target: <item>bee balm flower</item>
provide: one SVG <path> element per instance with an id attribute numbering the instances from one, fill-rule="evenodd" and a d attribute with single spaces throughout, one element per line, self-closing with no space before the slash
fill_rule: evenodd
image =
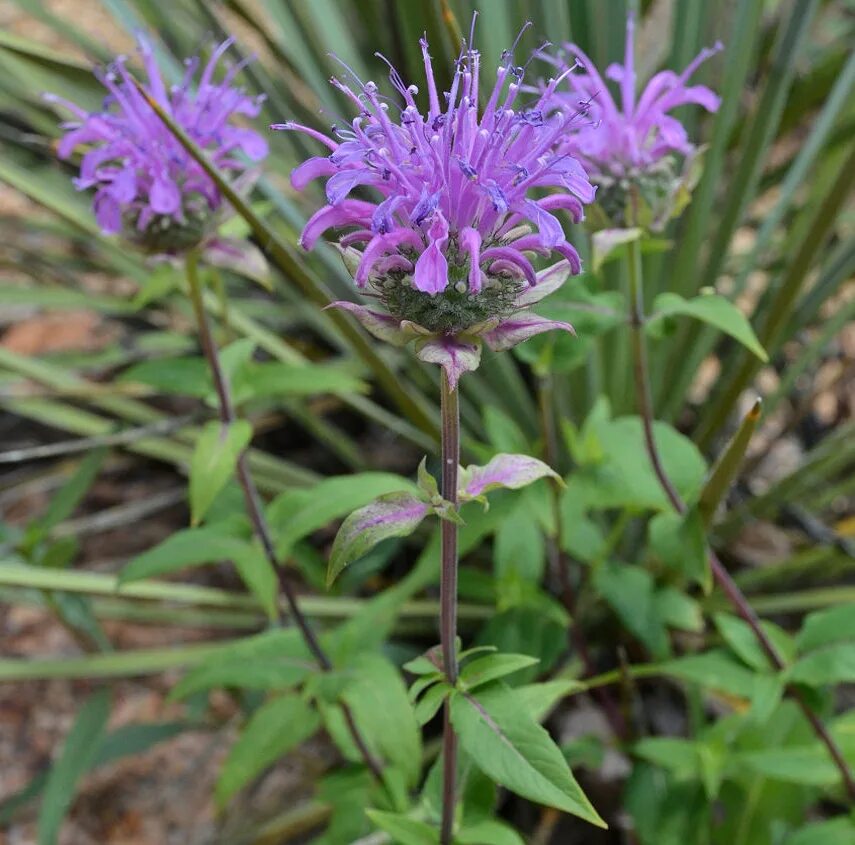
<path id="1" fill-rule="evenodd" d="M 97 222 L 106 234 L 122 233 L 153 253 L 176 253 L 198 244 L 210 229 L 214 215 L 224 203 L 213 181 L 173 136 L 134 85 L 125 66 L 125 57 L 120 57 L 105 71 L 96 74 L 108 92 L 101 111 L 88 113 L 73 103 L 48 94 L 45 98 L 70 110 L 74 118 L 63 126 L 67 131 L 58 146 L 59 157 L 68 158 L 77 147 L 85 146 L 76 187 L 81 190 L 96 188 L 93 204 Z M 217 65 L 232 42 L 231 38 L 215 49 L 194 88 L 193 81 L 200 64 L 198 57 L 186 60 L 184 77 L 178 86 L 166 87 L 147 38 L 140 34 L 137 41 L 147 76 L 146 90 L 208 155 L 219 168 L 240 176 L 248 173 L 249 162 L 258 162 L 267 155 L 267 142 L 255 131 L 232 124 L 234 116 L 257 117 L 262 99 L 251 97 L 231 84 L 241 65 L 233 66 L 218 83 L 213 80 Z"/>
<path id="2" fill-rule="evenodd" d="M 338 242 L 358 287 L 385 306 L 383 312 L 352 303 L 335 303 L 351 312 L 376 336 L 401 345 L 415 339 L 418 357 L 444 366 L 453 385 L 461 373 L 477 367 L 482 339 L 493 349 L 503 349 L 552 328 L 571 329 L 566 323 L 544 320 L 524 310 L 535 298 L 526 290 L 537 282 L 532 256 L 560 255 L 566 274 L 580 272 L 579 254 L 567 240 L 555 211 L 566 210 L 574 221 L 583 219 L 583 204 L 593 200 L 595 191 L 574 155 L 555 152 L 555 145 L 568 131 L 577 115 L 543 112 L 562 78 L 551 79 L 534 103 L 520 104 L 523 69 L 513 65 L 511 51 L 504 52 L 494 85 L 483 109 L 479 109 L 479 52 L 466 46 L 457 61 L 451 89 L 439 96 L 426 40 L 421 41 L 426 79 L 427 111 L 417 106 L 418 87 L 406 85 L 392 66 L 389 77 L 401 100 L 397 103 L 381 95 L 375 82 L 331 80 L 349 99 L 357 114 L 348 127 L 333 127 L 332 137 L 291 122 L 272 127 L 302 131 L 325 146 L 329 154 L 308 159 L 292 172 L 292 183 L 300 190 L 315 178 L 326 178 L 326 204 L 309 219 L 300 240 L 310 250 L 326 230 L 338 230 Z M 535 199 L 534 190 L 555 187 L 561 192 Z M 356 188 L 372 200 L 351 197 Z"/>
<path id="3" fill-rule="evenodd" d="M 690 162 L 696 150 L 681 122 L 668 113 L 681 105 L 696 104 L 711 112 L 717 111 L 721 100 L 713 91 L 702 85 L 689 85 L 688 81 L 700 65 L 723 47 L 720 43 L 701 52 L 680 75 L 668 70 L 655 74 L 640 94 L 636 94 L 637 83 L 634 58 L 634 21 L 631 15 L 627 22 L 624 65 L 611 64 L 604 75 L 618 84 L 620 96 L 617 103 L 590 58 L 576 44 L 567 44 L 558 56 L 544 56 L 561 70 L 575 71 L 565 76 L 570 90 L 556 93 L 551 104 L 570 114 L 577 108 L 581 97 L 590 107 L 591 122 L 578 126 L 565 138 L 562 149 L 579 158 L 600 188 L 598 202 L 615 223 L 621 225 L 639 222 L 639 202 L 645 202 L 655 222 L 664 223 L 671 215 L 678 190 L 686 180 L 675 175 L 675 153 Z M 634 209 L 630 214 L 626 207 L 634 187 Z M 574 61 L 568 68 L 567 55 Z"/>

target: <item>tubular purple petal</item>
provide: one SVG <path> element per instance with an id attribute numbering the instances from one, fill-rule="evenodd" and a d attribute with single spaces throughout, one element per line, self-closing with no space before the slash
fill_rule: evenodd
<path id="1" fill-rule="evenodd" d="M 66 158 L 81 144 L 89 147 L 82 159 L 78 189 L 99 187 L 92 205 L 101 228 L 110 235 L 122 231 L 153 252 L 175 252 L 199 242 L 206 234 L 206 228 L 223 201 L 213 181 L 167 128 L 135 86 L 121 56 L 105 71 L 96 71 L 96 76 L 109 92 L 101 111 L 89 113 L 54 96 L 46 98 L 71 112 L 75 119 L 63 125 L 66 133 L 58 146 L 59 157 Z M 254 130 L 233 124 L 236 115 L 256 116 L 260 101 L 231 84 L 237 65 L 218 83 L 214 81 L 217 65 L 232 42 L 228 39 L 214 51 L 204 70 L 197 89 L 191 90 L 192 80 L 199 66 L 198 59 L 188 59 L 182 84 L 166 89 L 151 43 L 145 34 L 137 33 L 138 49 L 146 76 L 145 88 L 148 95 L 162 106 L 200 148 L 205 150 L 218 167 L 239 177 L 249 170 L 249 164 L 267 157 L 267 141 Z"/>

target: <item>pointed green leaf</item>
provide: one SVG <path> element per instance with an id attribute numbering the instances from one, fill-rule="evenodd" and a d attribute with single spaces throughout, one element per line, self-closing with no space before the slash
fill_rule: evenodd
<path id="1" fill-rule="evenodd" d="M 576 782 L 560 750 L 545 730 L 531 717 L 524 704 L 507 688 L 498 683 L 475 694 L 455 694 L 451 701 L 451 717 L 462 746 L 480 768 L 496 782 L 533 801 L 557 808 L 578 816 L 600 827 L 607 827 Z"/>
<path id="2" fill-rule="evenodd" d="M 419 725 L 423 726 L 432 720 L 448 696 L 454 690 L 448 683 L 439 683 L 427 690 L 427 691 L 418 702 L 415 707 L 415 718 Z"/>
<path id="3" fill-rule="evenodd" d="M 455 835 L 455 843 L 461 845 L 525 845 L 523 838 L 510 826 L 502 822 L 492 819 L 487 819 L 473 824 L 464 826 L 462 830 Z"/>
<path id="4" fill-rule="evenodd" d="M 217 783 L 215 793 L 218 804 L 222 806 L 239 790 L 253 778 L 283 755 L 310 737 L 320 725 L 320 718 L 305 701 L 294 695 L 272 698 L 256 710 L 232 747 L 224 764 Z"/>
<path id="5" fill-rule="evenodd" d="M 366 810 L 367 815 L 378 828 L 391 836 L 397 845 L 439 845 L 439 831 L 424 822 L 404 815 L 374 810 Z"/>
<path id="6" fill-rule="evenodd" d="M 472 661 L 464 666 L 460 674 L 461 687 L 466 690 L 473 690 L 488 683 L 533 665 L 539 662 L 538 658 L 523 654 L 491 654 Z"/>
<path id="7" fill-rule="evenodd" d="M 78 780 L 91 766 L 98 754 L 110 711 L 110 692 L 104 688 L 93 694 L 84 704 L 77 716 L 58 758 L 49 772 L 39 813 L 38 826 L 38 845 L 56 845 L 62 820 L 72 801 Z"/>
<path id="8" fill-rule="evenodd" d="M 732 337 L 747 348 L 762 361 L 768 361 L 768 355 L 762 347 L 745 315 L 732 303 L 724 297 L 716 294 L 703 294 L 688 300 L 673 292 L 666 292 L 659 295 L 654 302 L 653 311 L 647 323 L 647 329 L 654 333 L 660 330 L 663 322 L 667 317 L 682 315 L 689 316 L 711 325 Z"/>
<path id="9" fill-rule="evenodd" d="M 213 420 L 205 425 L 198 439 L 191 459 L 189 491 L 192 524 L 198 525 L 218 494 L 234 473 L 238 458 L 252 438 L 252 426 L 246 420 L 238 420 L 227 425 Z"/>

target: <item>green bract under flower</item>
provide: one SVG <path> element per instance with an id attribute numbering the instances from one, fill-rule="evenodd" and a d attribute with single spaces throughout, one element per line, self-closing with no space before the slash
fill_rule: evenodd
<path id="1" fill-rule="evenodd" d="M 468 267 L 463 263 L 457 263 L 449 256 L 448 285 L 441 293 L 433 294 L 422 291 L 415 286 L 411 275 L 396 271 L 372 279 L 369 284 L 376 292 L 388 312 L 398 318 L 418 324 L 431 332 L 456 334 L 493 319 L 501 320 L 514 312 L 516 298 L 525 285 L 517 278 L 510 275 L 488 275 L 483 286 L 478 292 L 471 291 L 466 282 Z"/>

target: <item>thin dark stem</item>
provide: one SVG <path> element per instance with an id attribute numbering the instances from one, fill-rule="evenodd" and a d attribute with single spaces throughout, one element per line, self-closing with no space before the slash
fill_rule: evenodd
<path id="1" fill-rule="evenodd" d="M 457 577 L 458 559 L 456 523 L 443 519 L 441 523 L 440 639 L 444 671 L 449 683 L 455 685 L 458 675 L 456 648 L 457 622 Z M 458 500 L 457 494 L 460 442 L 458 393 L 451 386 L 443 369 L 441 384 L 441 415 L 442 497 L 456 508 Z M 456 797 L 456 773 L 457 739 L 450 720 L 450 703 L 446 701 L 444 712 L 443 747 L 443 790 L 441 836 L 441 845 L 450 845 L 452 840 Z"/>
<path id="2" fill-rule="evenodd" d="M 632 339 L 636 396 L 644 431 L 645 446 L 655 475 L 675 511 L 681 514 L 686 513 L 687 507 L 665 470 L 654 438 L 653 425 L 654 416 L 648 374 L 646 348 L 644 333 L 644 312 L 640 249 L 636 241 L 629 244 L 630 254 L 630 324 Z M 707 555 L 713 578 L 743 621 L 748 625 L 773 667 L 780 672 L 786 668 L 784 659 L 761 625 L 759 617 L 714 551 L 708 547 Z M 855 803 L 855 780 L 843 755 L 832 736 L 796 686 L 788 685 L 785 690 L 797 703 L 819 739 L 826 747 L 839 771 L 850 802 Z"/>
<path id="3" fill-rule="evenodd" d="M 291 617 L 298 628 L 310 652 L 323 672 L 331 671 L 332 666 L 308 620 L 301 610 L 293 584 L 279 563 L 270 531 L 264 513 L 261 499 L 246 460 L 246 452 L 241 452 L 236 465 L 236 474 L 242 490 L 248 514 L 255 534 L 260 541 L 266 556 L 277 575 Z M 198 273 L 198 255 L 192 250 L 186 258 L 187 277 L 190 296 L 202 348 L 211 372 L 218 401 L 218 409 L 221 422 L 225 425 L 235 422 L 237 417 L 228 382 L 222 367 L 217 346 L 213 338 L 204 307 Z M 346 704 L 342 702 L 342 708 L 352 739 L 375 777 L 382 782 L 382 771 L 379 763 L 370 752 L 356 725 L 352 714 Z"/>

